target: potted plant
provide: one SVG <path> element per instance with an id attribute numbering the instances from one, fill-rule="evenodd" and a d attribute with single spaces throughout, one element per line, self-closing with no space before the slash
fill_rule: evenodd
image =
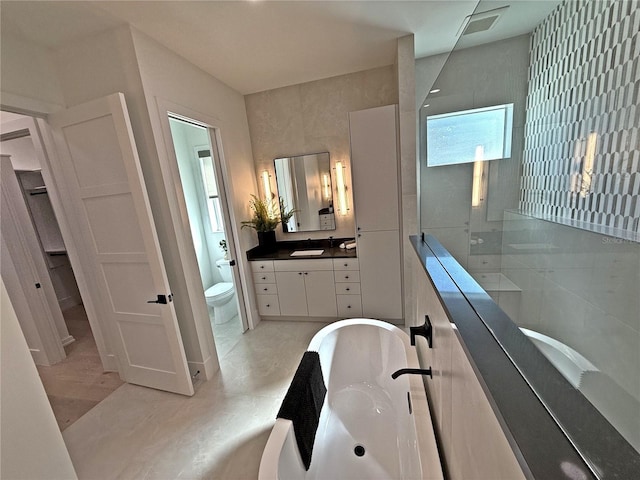
<path id="1" fill-rule="evenodd" d="M 262 246 L 272 246 L 276 243 L 275 234 L 275 230 L 282 218 L 290 219 L 295 210 L 285 211 L 282 197 L 277 200 L 275 198 L 270 201 L 264 200 L 257 197 L 252 194 L 249 203 L 250 208 L 253 212 L 253 216 L 250 220 L 242 221 L 242 228 L 247 227 L 255 229 L 258 235 L 259 244 Z M 284 208 L 281 211 L 280 207 Z"/>
<path id="2" fill-rule="evenodd" d="M 219 243 L 220 248 L 223 250 L 224 254 L 224 259 L 227 260 L 228 258 L 228 248 L 227 244 L 226 239 L 222 239 Z"/>

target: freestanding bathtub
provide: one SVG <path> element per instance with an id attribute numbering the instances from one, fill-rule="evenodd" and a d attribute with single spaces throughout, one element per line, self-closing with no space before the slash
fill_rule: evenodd
<path id="1" fill-rule="evenodd" d="M 443 475 L 440 463 L 423 382 L 421 375 L 401 375 L 395 380 L 390 377 L 393 372 L 402 368 L 419 368 L 416 352 L 410 344 L 408 335 L 399 328 L 385 322 L 368 319 L 350 319 L 332 323 L 317 333 L 310 342 L 308 350 L 318 352 L 322 371 L 327 390 L 318 425 L 309 470 L 305 470 L 297 445 L 291 421 L 278 418 L 271 432 L 260 463 L 259 480 L 389 479 L 442 479 Z"/>

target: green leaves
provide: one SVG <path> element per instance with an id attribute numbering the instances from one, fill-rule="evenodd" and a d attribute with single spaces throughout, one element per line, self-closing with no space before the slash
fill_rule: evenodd
<path id="1" fill-rule="evenodd" d="M 251 194 L 251 199 L 248 204 L 253 212 L 252 220 L 242 221 L 242 228 L 247 227 L 253 228 L 259 232 L 266 232 L 275 230 L 277 226 L 281 221 L 288 222 L 296 210 L 291 210 L 287 212 L 282 197 L 277 200 L 274 198 L 270 201 L 263 200 Z"/>

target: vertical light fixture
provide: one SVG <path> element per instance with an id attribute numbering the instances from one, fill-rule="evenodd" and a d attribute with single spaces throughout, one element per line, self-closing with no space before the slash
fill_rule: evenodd
<path id="1" fill-rule="evenodd" d="M 322 176 L 323 191 L 323 195 L 325 200 L 330 200 L 331 196 L 330 182 L 328 173 L 323 173 Z"/>
<path id="2" fill-rule="evenodd" d="M 593 168 L 596 150 L 597 140 L 597 132 L 592 132 L 587 136 L 587 141 L 585 155 L 585 160 L 583 166 L 580 194 L 584 199 L 591 190 L 593 172 Z"/>
<path id="3" fill-rule="evenodd" d="M 336 179 L 338 198 L 338 210 L 341 215 L 347 215 L 348 209 L 346 191 L 346 187 L 344 179 L 344 165 L 339 161 L 335 163 L 336 175 Z"/>
<path id="4" fill-rule="evenodd" d="M 262 178 L 264 198 L 267 203 L 270 203 L 272 198 L 272 194 L 270 186 L 270 176 L 268 171 L 264 169 L 261 176 Z"/>
<path id="5" fill-rule="evenodd" d="M 477 145 L 475 153 L 475 159 L 473 172 L 472 195 L 472 207 L 476 207 L 480 206 L 482 199 L 482 181 L 484 166 L 484 149 L 482 145 Z"/>

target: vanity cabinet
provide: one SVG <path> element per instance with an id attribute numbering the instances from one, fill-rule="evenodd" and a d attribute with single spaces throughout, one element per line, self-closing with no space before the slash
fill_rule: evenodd
<path id="1" fill-rule="evenodd" d="M 328 318 L 349 318 L 362 316 L 362 306 L 359 263 L 357 257 L 330 258 L 295 260 L 256 260 L 251 262 L 258 309 L 261 316 L 278 317 L 298 317 L 302 321 L 305 317 Z"/>
<path id="2" fill-rule="evenodd" d="M 259 314 L 265 316 L 275 316 L 280 315 L 280 310 L 278 292 L 275 277 L 274 269 L 272 261 L 256 261 L 251 263 L 253 275 L 253 280 L 256 293 L 256 297 Z"/>
<path id="3" fill-rule="evenodd" d="M 361 277 L 360 281 L 363 316 L 401 322 L 403 314 L 401 236 L 398 161 L 397 105 L 388 105 L 349 113 L 350 138 L 354 207 L 356 223 L 357 246 Z"/>
<path id="4" fill-rule="evenodd" d="M 331 259 L 320 259 L 316 260 L 292 260 L 274 261 L 275 278 L 279 294 L 280 315 L 287 316 L 337 317 L 337 310 L 333 263 Z"/>
<path id="5" fill-rule="evenodd" d="M 357 258 L 350 258 L 346 259 L 333 259 L 335 285 L 338 316 L 342 318 L 358 317 L 362 317 L 362 306 L 360 282 L 359 262 Z"/>

